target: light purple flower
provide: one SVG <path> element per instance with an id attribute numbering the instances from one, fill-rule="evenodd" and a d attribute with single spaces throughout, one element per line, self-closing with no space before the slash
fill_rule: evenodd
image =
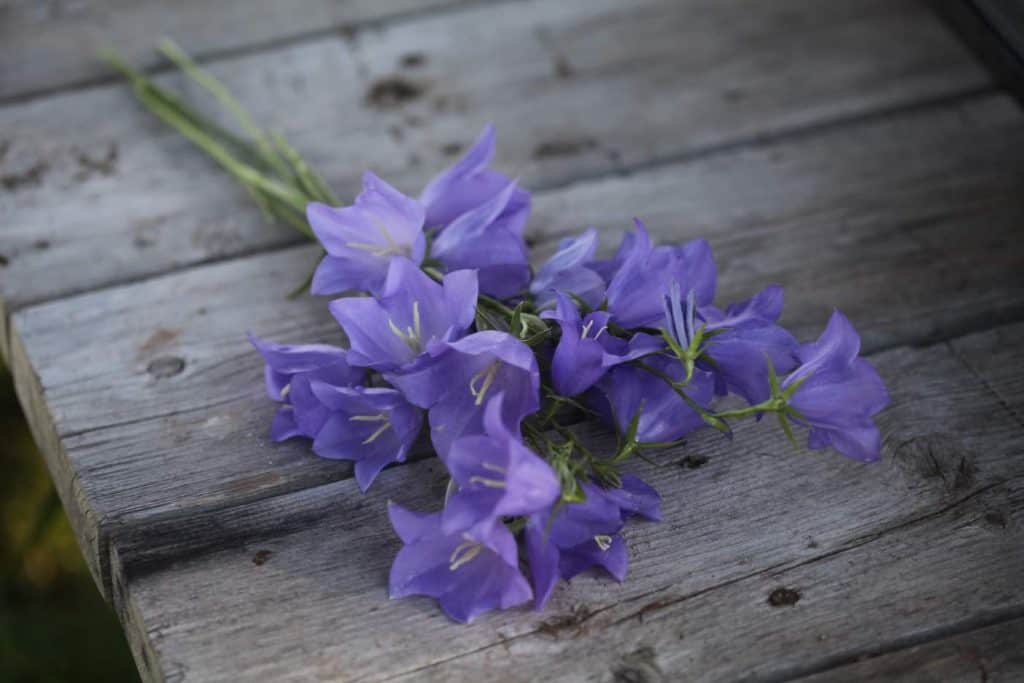
<path id="1" fill-rule="evenodd" d="M 379 472 L 390 463 L 403 461 L 421 428 L 423 416 L 422 410 L 411 405 L 395 389 L 368 387 L 340 387 L 313 380 L 310 384 L 312 394 L 326 410 L 327 417 L 315 434 L 312 450 L 320 457 L 355 461 L 355 477 L 361 489 L 365 492 Z"/>
<path id="2" fill-rule="evenodd" d="M 314 274 L 310 290 L 315 294 L 337 294 L 349 289 L 377 293 L 384 282 L 391 259 L 397 256 L 409 258 L 417 265 L 423 260 L 426 244 L 424 232 L 424 210 L 419 202 L 402 194 L 372 173 L 367 171 L 363 178 L 363 190 L 352 206 L 337 208 L 314 202 L 307 206 L 307 218 L 317 238 L 327 253 Z"/>
<path id="3" fill-rule="evenodd" d="M 417 514 L 390 502 L 389 515 L 393 527 L 405 545 L 396 556 L 390 571 L 389 594 L 392 599 L 413 595 L 424 595 L 437 598 L 443 610 L 454 620 L 469 623 L 478 615 L 492 609 L 505 609 L 527 602 L 533 594 L 529 584 L 518 568 L 518 553 L 515 539 L 503 524 L 481 525 L 467 531 L 444 533 L 441 522 L 442 513 Z"/>
<path id="4" fill-rule="evenodd" d="M 476 273 L 466 270 L 449 273 L 439 285 L 406 258 L 394 258 L 391 263 L 379 298 L 359 297 L 342 298 L 331 302 L 329 308 L 349 338 L 351 346 L 348 355 L 349 364 L 368 367 L 383 371 L 397 371 L 407 366 L 427 350 L 430 344 L 458 339 L 473 322 L 477 297 Z"/>
<path id="5" fill-rule="evenodd" d="M 715 289 L 715 268 L 709 247 L 705 241 L 697 240 L 678 246 L 653 246 L 643 223 L 637 219 L 635 232 L 625 237 L 616 256 L 602 268 L 611 277 L 607 291 L 608 310 L 620 326 L 630 328 L 658 325 L 663 319 L 664 308 L 658 296 L 651 293 L 667 291 L 673 281 L 685 283 L 686 291 L 695 290 L 697 304 L 711 303 Z"/>
<path id="6" fill-rule="evenodd" d="M 509 184 L 510 178 L 500 173 L 487 168 L 493 157 L 495 149 L 495 132 L 493 124 L 487 124 L 476 141 L 463 157 L 453 165 L 432 179 L 424 189 L 419 198 L 426 210 L 426 224 L 429 230 L 440 230 L 452 223 L 456 218 L 490 200 Z M 529 212 L 530 194 L 518 188 L 507 203 L 503 212 L 516 217 L 507 225 L 521 236 Z"/>
<path id="7" fill-rule="evenodd" d="M 603 494 L 620 508 L 623 521 L 633 515 L 639 516 L 651 521 L 661 521 L 661 497 L 655 489 L 635 475 L 626 474 L 621 476 L 621 486 L 603 488 Z"/>
<path id="8" fill-rule="evenodd" d="M 861 339 L 848 319 L 837 310 L 833 313 L 825 330 L 816 342 L 802 345 L 798 353 L 801 365 L 782 382 L 783 392 L 797 384 L 797 387 L 788 400 L 788 404 L 800 414 L 797 420 L 810 428 L 808 447 L 816 450 L 830 446 L 854 460 L 874 461 L 880 458 L 881 442 L 879 430 L 872 417 L 889 404 L 889 395 L 879 375 L 868 361 L 858 357 Z"/>
<path id="9" fill-rule="evenodd" d="M 355 385 L 363 380 L 364 370 L 352 366 L 348 361 L 347 350 L 324 344 L 287 345 L 266 341 L 249 333 L 249 341 L 263 357 L 266 363 L 264 371 L 267 395 L 272 399 L 285 404 L 278 410 L 271 427 L 271 438 L 275 441 L 282 441 L 295 436 L 314 436 L 326 414 L 310 391 L 309 382 L 314 379 L 338 386 Z"/>
<path id="10" fill-rule="evenodd" d="M 559 324 L 561 335 L 552 358 L 551 370 L 552 382 L 556 392 L 564 396 L 575 396 L 590 388 L 612 367 L 657 351 L 665 346 L 660 339 L 643 333 L 637 333 L 628 341 L 610 334 L 607 329 L 612 315 L 604 311 L 595 311 L 581 318 L 579 310 L 565 294 L 559 292 L 555 296 L 556 310 L 543 312 L 541 318 L 554 320 Z"/>
<path id="11" fill-rule="evenodd" d="M 601 275 L 588 264 L 592 262 L 598 239 L 596 228 L 591 227 L 577 237 L 565 239 L 560 242 L 559 249 L 538 271 L 530 285 L 530 292 L 534 295 L 537 308 L 544 308 L 554 303 L 556 292 L 571 293 L 578 297 L 592 308 L 598 307 L 604 299 L 605 291 L 605 282 Z"/>
<path id="12" fill-rule="evenodd" d="M 633 365 L 622 365 L 611 370 L 600 380 L 589 395 L 591 403 L 604 418 L 624 434 L 634 417 L 639 413 L 637 439 L 641 442 L 662 442 L 676 440 L 705 424 L 701 416 L 691 407 L 661 378 Z M 714 381 L 710 373 L 696 368 L 689 385 L 684 390 L 688 397 L 705 408 L 713 397 Z M 647 364 L 680 382 L 686 374 L 681 364 L 674 359 L 663 356 L 653 356 L 643 360 Z"/>
<path id="13" fill-rule="evenodd" d="M 484 409 L 487 400 L 499 392 L 503 394 L 501 413 L 504 423 L 510 430 L 517 428 L 522 418 L 538 410 L 540 380 L 536 357 L 528 346 L 506 332 L 482 331 L 452 342 L 434 344 L 429 350 L 430 360 L 425 359 L 410 370 L 385 376 L 389 381 L 405 394 L 409 401 L 421 407 L 428 408 L 432 442 L 440 458 L 445 458 L 453 441 L 464 434 L 479 434 L 484 432 Z"/>
<path id="14" fill-rule="evenodd" d="M 523 212 L 509 212 L 509 204 L 517 190 L 514 180 L 510 182 L 481 204 L 458 216 L 439 233 L 432 245 L 431 257 L 441 262 L 447 270 L 470 268 L 477 269 L 481 292 L 500 298 L 509 298 L 524 291 L 530 278 L 530 269 L 527 250 L 522 234 Z"/>
<path id="15" fill-rule="evenodd" d="M 689 349 L 700 325 L 705 327 L 705 334 L 717 332 L 701 343 L 701 350 L 705 357 L 697 366 L 714 374 L 717 395 L 724 395 L 732 390 L 753 404 L 766 400 L 770 393 L 767 358 L 777 372 L 785 374 L 797 365 L 796 354 L 798 343 L 790 333 L 775 323 L 781 314 L 783 302 L 783 289 L 773 284 L 750 299 L 727 307 L 724 312 L 709 304 L 698 307 L 696 290 L 690 289 L 684 300 L 680 282 L 673 280 L 664 296 L 666 329 L 683 349 Z"/>
<path id="16" fill-rule="evenodd" d="M 618 533 L 623 525 L 621 507 L 597 485 L 587 482 L 581 482 L 586 499 L 582 502 L 569 504 L 553 510 L 546 510 L 531 515 L 525 528 L 525 544 L 534 586 L 535 607 L 540 610 L 546 604 L 559 577 L 568 579 L 593 566 L 600 566 L 620 582 L 624 579 L 628 568 L 628 550 Z"/>
<path id="17" fill-rule="evenodd" d="M 481 523 L 488 524 L 505 516 L 527 515 L 552 506 L 561 494 L 560 483 L 550 465 L 523 444 L 518 434 L 509 430 L 502 417 L 502 405 L 503 395 L 499 393 L 488 402 L 484 414 L 484 434 L 464 436 L 454 441 L 449 449 L 445 463 L 458 489 L 449 499 L 444 510 L 442 529 L 446 532 L 464 530 Z"/>

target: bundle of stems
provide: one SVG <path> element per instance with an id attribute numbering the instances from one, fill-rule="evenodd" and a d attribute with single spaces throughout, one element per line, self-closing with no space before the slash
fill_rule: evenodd
<path id="1" fill-rule="evenodd" d="M 234 118 L 242 134 L 237 134 L 210 120 L 177 94 L 156 84 L 153 79 L 129 65 L 122 55 L 111 49 L 101 51 L 101 57 L 129 80 L 138 99 L 147 109 L 184 136 L 215 160 L 245 188 L 268 220 L 283 222 L 312 239 L 313 233 L 306 219 L 305 210 L 308 202 L 317 201 L 335 205 L 340 203 L 322 179 L 278 131 L 268 132 L 257 125 L 249 114 L 221 82 L 201 67 L 181 48 L 171 40 L 165 39 L 159 43 L 158 52 L 211 94 L 223 109 Z"/>

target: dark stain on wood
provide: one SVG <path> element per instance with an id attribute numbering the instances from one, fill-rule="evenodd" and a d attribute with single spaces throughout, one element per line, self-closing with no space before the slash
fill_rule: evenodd
<path id="1" fill-rule="evenodd" d="M 535 147 L 532 155 L 534 159 L 539 160 L 557 157 L 572 156 L 577 155 L 597 148 L 597 141 L 589 137 L 581 137 L 579 138 L 568 138 L 560 140 L 553 140 L 542 142 Z"/>
<path id="2" fill-rule="evenodd" d="M 423 53 L 417 52 L 412 52 L 401 55 L 400 62 L 401 67 L 411 69 L 423 67 L 427 62 L 427 58 Z"/>
<path id="3" fill-rule="evenodd" d="M 36 250 L 43 251 L 48 250 L 51 246 L 51 242 L 47 239 L 40 239 L 35 241 L 33 245 Z"/>
<path id="4" fill-rule="evenodd" d="M 179 357 L 173 356 L 165 356 L 154 359 L 147 367 L 147 373 L 156 378 L 161 379 L 169 378 L 179 374 L 185 369 L 185 361 Z"/>
<path id="5" fill-rule="evenodd" d="M 454 156 L 458 154 L 462 151 L 463 147 L 462 143 L 456 142 L 451 142 L 446 144 L 441 147 L 441 152 L 446 156 Z"/>
<path id="6" fill-rule="evenodd" d="M 709 462 L 709 457 L 699 454 L 691 454 L 682 458 L 677 464 L 683 468 L 693 470 L 701 467 Z"/>
<path id="7" fill-rule="evenodd" d="M 9 191 L 15 191 L 28 186 L 37 186 L 41 184 L 42 180 L 49 169 L 49 162 L 42 160 L 23 171 L 5 174 L 0 177 L 0 186 Z"/>
<path id="8" fill-rule="evenodd" d="M 576 74 L 571 64 L 565 56 L 561 54 L 556 54 L 554 60 L 554 71 L 557 78 L 565 80 L 571 78 Z"/>
<path id="9" fill-rule="evenodd" d="M 968 452 L 958 438 L 951 434 L 940 434 L 936 433 L 912 438 L 900 444 L 895 450 L 894 459 L 910 475 L 926 482 L 939 482 L 948 494 L 959 494 L 972 489 L 976 481 L 977 471 L 972 454 Z"/>
<path id="10" fill-rule="evenodd" d="M 656 662 L 656 653 L 652 647 L 644 646 L 625 655 L 621 658 L 620 664 L 612 670 L 613 680 L 617 683 L 656 683 L 666 680 L 662 671 Z"/>
<path id="11" fill-rule="evenodd" d="M 551 618 L 543 622 L 538 628 L 539 632 L 552 637 L 558 637 L 563 631 L 574 630 L 573 638 L 582 634 L 584 622 L 592 616 L 593 612 L 585 605 L 575 605 L 570 613 Z"/>
<path id="12" fill-rule="evenodd" d="M 83 179 L 95 172 L 105 176 L 109 176 L 115 173 L 119 156 L 119 148 L 117 142 L 111 142 L 108 146 L 105 155 L 99 158 L 94 158 L 82 151 L 78 152 L 76 159 L 81 169 L 81 173 L 78 179 Z"/>
<path id="13" fill-rule="evenodd" d="M 400 76 L 390 76 L 377 81 L 369 89 L 366 96 L 366 102 L 369 106 L 380 109 L 391 109 L 398 108 L 421 97 L 425 93 L 426 89 L 424 85 Z"/>
<path id="14" fill-rule="evenodd" d="M 273 551 L 265 549 L 261 549 L 256 552 L 252 559 L 253 565 L 260 566 L 264 565 L 273 554 Z"/>
<path id="15" fill-rule="evenodd" d="M 6 255 L 0 254 L 0 267 L 6 267 L 10 264 L 10 260 Z"/>
<path id="16" fill-rule="evenodd" d="M 784 587 L 779 587 L 772 591 L 769 595 L 767 600 L 768 604 L 774 607 L 793 606 L 801 599 L 801 594 L 798 590 Z"/>
<path id="17" fill-rule="evenodd" d="M 155 330 L 139 348 L 139 355 L 144 356 L 167 347 L 176 341 L 182 333 L 182 329 L 169 329 L 161 327 Z"/>

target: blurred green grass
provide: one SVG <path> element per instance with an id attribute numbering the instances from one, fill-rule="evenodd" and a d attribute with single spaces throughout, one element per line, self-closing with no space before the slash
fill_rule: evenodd
<path id="1" fill-rule="evenodd" d="M 0 683 L 103 681 L 107 682 L 138 681 L 138 676 L 117 618 L 99 594 L 82 557 L 46 467 L 35 446 L 21 412 L 7 370 L 0 364 L 0 543 Z"/>

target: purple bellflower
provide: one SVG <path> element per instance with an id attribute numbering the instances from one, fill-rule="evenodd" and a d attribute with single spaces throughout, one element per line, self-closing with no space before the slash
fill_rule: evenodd
<path id="1" fill-rule="evenodd" d="M 659 350 L 664 346 L 659 338 L 643 333 L 635 333 L 628 341 L 610 334 L 607 330 L 611 317 L 607 311 L 595 311 L 582 317 L 576 306 L 565 294 L 558 292 L 555 296 L 556 310 L 543 312 L 540 317 L 557 321 L 561 330 L 561 335 L 552 359 L 551 373 L 553 386 L 558 393 L 564 396 L 575 396 L 585 391 L 595 384 L 610 368 Z"/>
<path id="2" fill-rule="evenodd" d="M 535 607 L 541 610 L 548 600 L 559 577 L 569 579 L 590 567 L 599 566 L 620 582 L 624 579 L 628 568 L 628 550 L 619 533 L 623 525 L 621 508 L 600 486 L 587 482 L 580 483 L 586 497 L 584 501 L 538 512 L 531 515 L 525 528 L 526 551 L 533 579 Z"/>
<path id="3" fill-rule="evenodd" d="M 349 289 L 377 293 L 384 283 L 390 261 L 398 255 L 408 258 L 418 265 L 424 258 L 426 239 L 423 231 L 424 209 L 418 201 L 404 195 L 372 173 L 366 172 L 363 179 L 363 189 L 352 206 L 335 208 L 316 202 L 308 204 L 307 217 L 314 233 L 327 253 L 315 272 L 310 291 L 315 294 L 337 294 Z"/>
<path id="4" fill-rule="evenodd" d="M 365 371 L 348 363 L 347 350 L 323 344 L 287 345 L 266 341 L 249 333 L 249 341 L 263 357 L 266 363 L 264 372 L 267 395 L 273 400 L 284 404 L 276 414 L 271 427 L 271 438 L 275 441 L 282 441 L 295 436 L 313 437 L 326 417 L 326 412 L 312 394 L 310 388 L 310 380 L 314 379 L 337 386 L 347 386 L 361 383 Z"/>
<path id="5" fill-rule="evenodd" d="M 432 244 L 431 257 L 441 262 L 447 270 L 471 268 L 477 270 L 481 292 L 500 298 L 510 298 L 524 291 L 530 279 L 530 269 L 527 250 L 521 231 L 520 213 L 508 213 L 508 206 L 517 191 L 515 181 L 510 181 L 491 198 L 457 217 L 441 231 Z"/>
<path id="6" fill-rule="evenodd" d="M 538 308 L 546 308 L 556 301 L 556 292 L 570 293 L 578 297 L 592 308 L 597 308 L 605 297 L 605 282 L 601 275 L 589 265 L 593 260 L 594 253 L 597 247 L 598 236 L 595 228 L 591 227 L 577 237 L 562 240 L 557 251 L 537 272 L 530 285 L 530 292 L 535 296 L 535 303 Z"/>
<path id="7" fill-rule="evenodd" d="M 796 352 L 799 343 L 790 333 L 775 323 L 781 313 L 783 302 L 783 288 L 774 285 L 767 287 L 749 300 L 731 305 L 724 312 L 709 304 L 698 307 L 696 290 L 690 288 L 684 300 L 680 281 L 673 281 L 664 296 L 665 328 L 676 343 L 684 350 L 703 353 L 711 359 L 698 362 L 698 367 L 713 373 L 717 395 L 723 395 L 732 390 L 753 404 L 766 400 L 770 392 L 766 356 L 777 372 L 787 373 L 797 365 Z M 705 338 L 699 341 L 700 349 L 692 349 L 699 327 L 703 327 Z"/>
<path id="8" fill-rule="evenodd" d="M 634 417 L 639 414 L 636 437 L 641 442 L 666 442 L 676 440 L 705 424 L 700 414 L 691 407 L 661 378 L 641 368 L 630 365 L 624 365 L 611 369 L 595 386 L 595 390 L 588 395 L 591 403 L 607 422 L 623 433 L 627 432 Z M 705 408 L 713 397 L 714 381 L 710 373 L 697 368 L 684 391 L 689 398 Z M 685 371 L 677 360 L 664 356 L 653 356 L 643 360 L 647 365 L 678 381 L 684 380 Z"/>
<path id="9" fill-rule="evenodd" d="M 440 231 L 455 221 L 458 217 L 488 201 L 509 185 L 510 178 L 488 168 L 495 152 L 495 132 L 493 124 L 487 124 L 473 145 L 461 159 L 430 181 L 421 194 L 419 199 L 426 211 L 426 225 L 429 231 Z M 516 189 L 505 205 L 500 216 L 514 233 L 521 236 L 529 213 L 531 195 L 522 189 Z"/>
<path id="10" fill-rule="evenodd" d="M 502 393 L 489 400 L 484 413 L 484 434 L 463 436 L 451 444 L 445 463 L 458 488 L 447 501 L 443 515 L 442 530 L 447 533 L 467 529 L 476 525 L 500 523 L 500 517 L 528 515 L 552 506 L 561 494 L 560 482 L 550 465 L 523 444 L 518 434 L 509 430 L 502 418 Z"/>
<path id="11" fill-rule="evenodd" d="M 423 419 L 422 410 L 411 405 L 395 390 L 386 388 L 364 387 L 340 387 L 314 380 L 310 383 L 312 393 L 328 413 L 314 438 L 313 451 L 320 457 L 355 461 L 355 477 L 362 491 L 366 491 L 376 476 L 386 465 L 404 460 L 421 427 Z"/>
<path id="12" fill-rule="evenodd" d="M 650 293 L 666 291 L 673 280 L 685 283 L 685 291 L 694 290 L 697 305 L 709 304 L 713 300 L 716 283 L 715 267 L 708 244 L 703 240 L 695 240 L 679 246 L 654 246 L 642 221 L 635 219 L 636 231 L 624 238 L 616 257 L 600 267 L 611 276 L 607 291 L 608 310 L 620 326 L 630 328 L 658 325 L 663 318 L 664 308 Z"/>
<path id="13" fill-rule="evenodd" d="M 429 351 L 432 359 L 407 372 L 386 375 L 386 379 L 402 391 L 411 403 L 429 409 L 432 442 L 441 459 L 446 459 L 451 443 L 464 434 L 479 434 L 484 432 L 484 410 L 487 401 L 497 393 L 502 392 L 501 416 L 509 430 L 517 429 L 523 417 L 539 410 L 540 377 L 536 358 L 530 348 L 510 334 L 497 331 L 481 331 L 452 342 L 434 344 Z"/>
<path id="14" fill-rule="evenodd" d="M 329 308 L 348 336 L 351 346 L 348 355 L 348 363 L 391 372 L 406 368 L 427 351 L 430 344 L 454 340 L 462 335 L 474 319 L 477 296 L 477 281 L 475 272 L 466 270 L 449 273 L 439 285 L 407 258 L 394 258 L 391 263 L 379 298 L 353 297 L 339 299 L 329 303 Z"/>
<path id="15" fill-rule="evenodd" d="M 798 353 L 801 365 L 782 382 L 782 391 L 792 390 L 787 404 L 799 413 L 795 420 L 809 426 L 808 448 L 813 449 L 831 447 L 850 458 L 867 462 L 879 460 L 881 448 L 880 432 L 872 417 L 889 404 L 889 395 L 877 372 L 867 360 L 859 358 L 860 338 L 848 319 L 838 311 L 834 311 L 824 331 L 817 341 L 802 345 Z"/>
<path id="16" fill-rule="evenodd" d="M 614 502 L 620 509 L 624 521 L 631 516 L 639 516 L 651 521 L 661 521 L 661 497 L 655 489 L 635 475 L 627 474 L 621 476 L 621 487 L 610 487 L 603 489 L 604 496 Z"/>
<path id="17" fill-rule="evenodd" d="M 478 615 L 492 609 L 505 609 L 527 602 L 533 594 L 529 584 L 518 568 L 518 553 L 515 539 L 504 524 L 480 525 L 464 532 L 445 533 L 442 528 L 442 513 L 417 514 L 390 502 L 389 515 L 392 525 L 404 544 L 392 564 L 389 581 L 389 593 L 392 600 L 415 594 L 437 598 L 443 610 L 454 620 L 468 624 Z"/>

